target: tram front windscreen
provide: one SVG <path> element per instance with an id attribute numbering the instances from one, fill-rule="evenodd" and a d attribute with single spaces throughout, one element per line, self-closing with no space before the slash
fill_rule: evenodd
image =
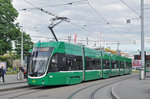
<path id="1" fill-rule="evenodd" d="M 54 48 L 52 47 L 37 47 L 35 48 L 34 48 L 30 59 L 31 59 L 29 64 L 28 71 L 28 75 L 32 77 L 36 77 L 43 76 L 45 73 L 47 69 L 47 67 L 49 60 L 50 57 Z"/>

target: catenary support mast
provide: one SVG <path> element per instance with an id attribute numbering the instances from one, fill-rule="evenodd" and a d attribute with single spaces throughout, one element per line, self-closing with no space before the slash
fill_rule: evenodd
<path id="1" fill-rule="evenodd" d="M 140 75 L 140 79 L 143 80 L 145 79 L 145 61 L 144 48 L 144 0 L 141 0 L 141 66 Z"/>

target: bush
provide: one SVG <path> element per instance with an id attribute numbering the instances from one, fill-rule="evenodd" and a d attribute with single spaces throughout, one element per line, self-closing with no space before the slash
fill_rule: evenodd
<path id="1" fill-rule="evenodd" d="M 19 68 L 15 68 L 17 69 L 9 67 L 8 66 L 6 73 L 7 74 L 17 74 L 17 71 L 19 71 Z"/>
<path id="2" fill-rule="evenodd" d="M 139 70 L 132 70 L 132 73 L 139 73 Z"/>

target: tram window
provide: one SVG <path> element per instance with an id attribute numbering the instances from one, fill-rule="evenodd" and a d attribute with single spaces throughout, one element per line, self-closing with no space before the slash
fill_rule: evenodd
<path id="1" fill-rule="evenodd" d="M 129 62 L 126 62 L 127 66 L 126 68 L 130 68 L 131 66 Z"/>
<path id="2" fill-rule="evenodd" d="M 101 69 L 101 59 L 99 58 L 94 59 L 96 60 L 95 63 L 96 61 L 95 68 L 96 69 Z"/>
<path id="3" fill-rule="evenodd" d="M 129 66 L 128 62 L 126 62 L 127 66 L 128 69 L 129 67 Z"/>
<path id="4" fill-rule="evenodd" d="M 116 61 L 112 61 L 111 63 L 111 67 L 112 69 L 116 69 L 117 67 Z"/>
<path id="5" fill-rule="evenodd" d="M 116 68 L 119 69 L 119 61 L 116 61 Z"/>
<path id="6" fill-rule="evenodd" d="M 99 58 L 86 57 L 85 59 L 86 63 L 86 70 L 94 70 L 101 69 L 101 59 Z"/>
<path id="7" fill-rule="evenodd" d="M 66 67 L 65 54 L 61 53 L 55 53 L 52 57 L 49 65 L 48 72 L 55 72 L 62 71 L 66 71 Z"/>
<path id="8" fill-rule="evenodd" d="M 103 60 L 103 69 L 110 69 L 110 64 L 109 60 Z"/>
<path id="9" fill-rule="evenodd" d="M 130 68 L 131 67 L 131 63 L 127 62 L 127 68 Z"/>
<path id="10" fill-rule="evenodd" d="M 120 68 L 121 64 L 120 60 L 119 62 L 118 60 L 118 68 Z"/>
<path id="11" fill-rule="evenodd" d="M 75 63 L 78 68 L 77 70 L 82 70 L 83 68 L 82 60 L 82 56 L 75 56 L 76 60 Z"/>
<path id="12" fill-rule="evenodd" d="M 132 64 L 130 62 L 130 68 L 132 68 Z"/>
<path id="13" fill-rule="evenodd" d="M 123 67 L 127 68 L 127 62 L 125 62 L 125 66 Z"/>
<path id="14" fill-rule="evenodd" d="M 124 68 L 124 62 L 121 61 L 120 64 L 120 68 Z"/>
<path id="15" fill-rule="evenodd" d="M 67 70 L 71 71 L 72 70 L 82 70 L 82 56 L 71 55 L 67 54 L 66 57 L 67 62 L 66 60 L 67 65 L 66 63 L 67 67 Z"/>
<path id="16" fill-rule="evenodd" d="M 67 54 L 60 53 L 56 53 L 52 56 L 48 70 L 48 72 L 54 72 L 65 71 L 78 70 L 82 70 L 82 56 L 79 56 Z"/>
<path id="17" fill-rule="evenodd" d="M 93 70 L 93 67 L 91 63 L 92 63 L 92 58 L 90 57 L 85 57 L 85 62 L 86 60 L 85 66 L 86 64 L 86 70 Z"/>

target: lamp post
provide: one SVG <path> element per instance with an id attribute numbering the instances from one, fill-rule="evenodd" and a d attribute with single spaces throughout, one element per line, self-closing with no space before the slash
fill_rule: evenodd
<path id="1" fill-rule="evenodd" d="M 144 48 L 144 0 L 141 0 L 141 17 L 140 15 L 141 19 L 141 65 L 140 76 L 140 80 L 144 80 L 145 78 L 145 61 Z"/>
<path id="2" fill-rule="evenodd" d="M 21 65 L 24 69 L 23 60 L 23 28 L 24 27 L 20 26 L 21 30 Z"/>
<path id="3" fill-rule="evenodd" d="M 144 47 L 144 0 L 141 0 L 141 13 L 140 17 L 141 21 L 141 67 L 139 75 L 140 80 L 144 80 L 145 78 L 145 60 Z M 125 22 L 130 23 L 131 23 L 131 19 L 129 19 Z M 132 18 L 135 19 L 139 19 L 137 18 Z"/>

